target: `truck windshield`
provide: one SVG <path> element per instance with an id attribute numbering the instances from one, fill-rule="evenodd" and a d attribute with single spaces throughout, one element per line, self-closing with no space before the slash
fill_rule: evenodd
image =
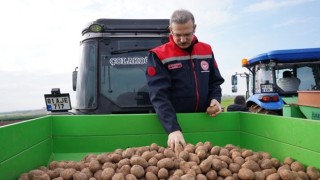
<path id="1" fill-rule="evenodd" d="M 76 108 L 85 109 L 90 109 L 95 108 L 97 104 L 96 100 L 97 94 L 96 88 L 97 64 L 97 42 L 92 40 L 93 41 L 85 41 L 85 42 L 81 44 L 81 53 L 78 74 L 76 97 L 77 100 L 76 105 L 77 103 Z"/>
<path id="2" fill-rule="evenodd" d="M 145 72 L 147 60 L 148 50 L 161 44 L 161 38 L 143 38 L 117 38 L 106 40 L 102 40 L 100 43 L 100 89 L 100 94 L 106 97 L 114 104 L 121 108 L 131 108 L 151 106 L 148 93 L 147 84 L 145 76 Z"/>

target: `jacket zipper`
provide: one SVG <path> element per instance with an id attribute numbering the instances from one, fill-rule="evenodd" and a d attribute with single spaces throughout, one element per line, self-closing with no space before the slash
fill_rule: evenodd
<path id="1" fill-rule="evenodd" d="M 197 75 L 196 75 L 194 62 L 193 62 L 190 54 L 190 59 L 192 66 L 192 68 L 194 76 L 195 83 L 196 87 L 196 107 L 195 112 L 197 112 L 199 107 L 199 97 L 198 86 Z"/>

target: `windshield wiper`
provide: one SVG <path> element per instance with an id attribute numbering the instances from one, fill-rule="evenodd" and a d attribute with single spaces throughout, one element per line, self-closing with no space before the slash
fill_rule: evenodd
<path id="1" fill-rule="evenodd" d="M 119 54 L 127 53 L 132 52 L 147 51 L 148 51 L 152 48 L 142 48 L 138 49 L 127 49 L 117 50 L 111 51 L 111 53 L 112 55 Z"/>

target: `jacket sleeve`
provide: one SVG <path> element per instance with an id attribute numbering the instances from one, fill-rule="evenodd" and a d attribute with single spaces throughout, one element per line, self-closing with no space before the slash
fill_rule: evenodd
<path id="1" fill-rule="evenodd" d="M 221 103 L 221 99 L 222 93 L 221 85 L 224 81 L 224 79 L 221 75 L 219 70 L 218 67 L 217 63 L 214 57 L 214 54 L 212 54 L 212 64 L 210 72 L 209 89 L 210 101 L 211 99 L 215 99 L 220 103 Z"/>
<path id="2" fill-rule="evenodd" d="M 174 131 L 178 130 L 182 131 L 177 121 L 176 113 L 174 108 L 170 100 L 171 79 L 170 75 L 168 71 L 162 63 L 154 52 L 150 52 L 148 56 L 146 75 L 149 90 L 150 100 L 157 114 L 162 125 L 168 134 Z"/>

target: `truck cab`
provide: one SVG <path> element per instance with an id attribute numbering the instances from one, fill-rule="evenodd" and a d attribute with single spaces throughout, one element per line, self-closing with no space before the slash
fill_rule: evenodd
<path id="1" fill-rule="evenodd" d="M 145 75 L 148 51 L 153 48 L 169 41 L 169 19 L 99 19 L 88 24 L 82 31 L 82 39 L 80 44 L 81 52 L 79 65 L 73 73 L 73 90 L 76 91 L 76 102 L 73 108 L 76 114 L 107 114 L 130 113 L 146 113 L 154 111 L 149 99 L 149 95 Z"/>
<path id="2" fill-rule="evenodd" d="M 306 49 L 299 49 L 277 50 L 257 55 L 249 60 L 245 59 L 242 60 L 242 66 L 248 69 L 249 73 L 236 74 L 232 76 L 233 91 L 237 91 L 236 80 L 237 76 L 240 75 L 246 74 L 247 80 L 247 106 L 252 108 L 250 109 L 255 112 L 257 109 L 261 110 L 261 109 L 277 114 L 281 115 L 283 106 L 285 104 L 297 103 L 297 99 L 298 91 L 311 91 L 313 90 L 320 91 L 320 48 L 308 48 Z M 283 87 L 280 83 L 283 79 L 283 74 L 287 73 L 289 73 L 292 78 L 298 79 L 299 83 L 287 82 L 286 87 L 290 85 L 289 89 Z"/>

